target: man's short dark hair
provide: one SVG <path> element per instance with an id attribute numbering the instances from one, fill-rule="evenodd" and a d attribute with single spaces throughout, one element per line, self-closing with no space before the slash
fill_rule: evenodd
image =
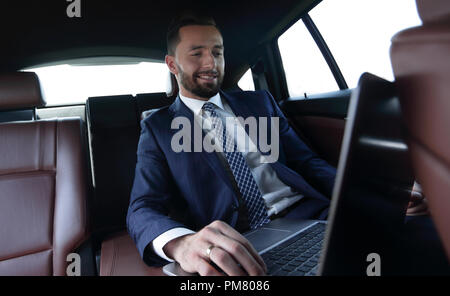
<path id="1" fill-rule="evenodd" d="M 186 26 L 193 25 L 214 26 L 219 30 L 213 18 L 210 16 L 192 12 L 193 11 L 184 11 L 173 19 L 169 25 L 167 33 L 167 50 L 168 54 L 174 56 L 176 47 L 180 41 L 179 32 L 180 28 Z"/>

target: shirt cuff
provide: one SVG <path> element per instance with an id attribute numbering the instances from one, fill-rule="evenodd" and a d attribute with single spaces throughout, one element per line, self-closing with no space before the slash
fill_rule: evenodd
<path id="1" fill-rule="evenodd" d="M 179 228 L 174 228 L 167 231 L 163 233 L 157 237 L 152 241 L 152 246 L 155 253 L 162 258 L 171 262 L 174 262 L 174 260 L 167 257 L 163 250 L 163 247 L 170 241 L 174 239 L 188 234 L 192 234 L 196 232 L 186 228 L 178 227 Z"/>

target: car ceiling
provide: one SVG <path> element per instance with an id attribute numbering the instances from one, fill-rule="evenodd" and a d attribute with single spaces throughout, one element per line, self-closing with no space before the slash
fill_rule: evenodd
<path id="1" fill-rule="evenodd" d="M 242 1 L 231 0 L 217 1 L 181 1 L 177 2 L 165 0 L 149 1 L 101 0 L 91 1 L 81 0 L 81 18 L 69 18 L 66 14 L 66 8 L 71 3 L 66 0 L 34 1 L 1 1 L 0 8 L 2 16 L 0 22 L 0 33 L 3 42 L 0 51 L 0 69 L 4 71 L 16 70 L 36 65 L 75 58 L 95 56 L 135 56 L 153 59 L 163 60 L 166 48 L 165 37 L 168 24 L 177 12 L 187 9 L 198 10 L 213 16 L 222 32 L 225 46 L 226 70 L 225 84 L 235 83 L 234 77 L 240 77 L 254 58 L 257 48 L 279 34 L 299 18 L 302 13 L 307 11 L 321 0 L 287 0 L 265 1 L 258 0 Z"/>

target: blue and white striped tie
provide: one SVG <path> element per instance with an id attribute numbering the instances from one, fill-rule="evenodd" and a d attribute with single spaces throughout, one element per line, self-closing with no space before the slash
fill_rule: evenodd
<path id="1" fill-rule="evenodd" d="M 248 218 L 251 229 L 254 229 L 266 223 L 270 222 L 262 195 L 248 166 L 242 153 L 238 151 L 235 141 L 227 134 L 225 126 L 215 110 L 216 106 L 212 103 L 208 102 L 203 105 L 202 110 L 207 112 L 210 117 L 211 121 L 216 133 L 217 138 L 222 145 L 225 156 L 228 162 L 236 181 L 247 208 L 248 214 Z"/>

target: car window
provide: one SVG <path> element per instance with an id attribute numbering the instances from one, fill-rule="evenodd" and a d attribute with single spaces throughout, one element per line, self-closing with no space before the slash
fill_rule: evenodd
<path id="1" fill-rule="evenodd" d="M 241 78 L 238 83 L 239 88 L 240 88 L 245 91 L 254 91 L 255 89 L 254 83 L 252 75 L 251 69 L 248 69 L 244 75 Z"/>
<path id="2" fill-rule="evenodd" d="M 99 63 L 97 58 L 97 63 L 87 60 L 80 61 L 74 60 L 56 65 L 44 66 L 23 69 L 26 71 L 33 71 L 38 75 L 41 85 L 43 94 L 48 106 L 85 103 L 86 99 L 93 96 L 100 96 L 145 93 L 162 92 L 166 91 L 166 86 L 168 74 L 167 66 L 162 62 L 132 61 L 126 59 L 126 63 L 119 59 L 108 59 L 107 65 L 105 61 Z M 117 64 L 113 63 L 117 60 Z"/>
<path id="3" fill-rule="evenodd" d="M 336 61 L 347 83 L 350 88 L 356 87 L 360 75 L 364 72 L 369 72 L 388 80 L 394 80 L 390 61 L 389 52 L 392 36 L 401 30 L 410 27 L 421 25 L 414 0 L 382 0 L 372 1 L 350 0 L 324 0 L 311 10 L 309 14 L 326 42 Z"/>
<path id="4" fill-rule="evenodd" d="M 384 0 L 372 1 L 350 0 L 324 0 L 311 10 L 309 14 L 328 46 L 342 73 L 349 88 L 356 87 L 360 75 L 364 72 L 369 72 L 392 81 L 393 75 L 389 55 L 390 41 L 392 36 L 402 29 L 419 25 L 421 23 L 413 0 Z M 299 20 L 279 37 L 278 44 L 283 63 L 290 97 L 304 96 L 313 93 L 321 93 L 338 90 L 339 88 L 323 56 L 303 22 Z"/>
<path id="5" fill-rule="evenodd" d="M 321 93 L 338 90 L 339 88 L 324 58 L 314 40 L 302 21 L 300 20 L 291 27 L 278 38 L 278 43 L 286 78 L 289 94 L 292 97 L 305 96 L 305 94 L 317 93 Z"/>

